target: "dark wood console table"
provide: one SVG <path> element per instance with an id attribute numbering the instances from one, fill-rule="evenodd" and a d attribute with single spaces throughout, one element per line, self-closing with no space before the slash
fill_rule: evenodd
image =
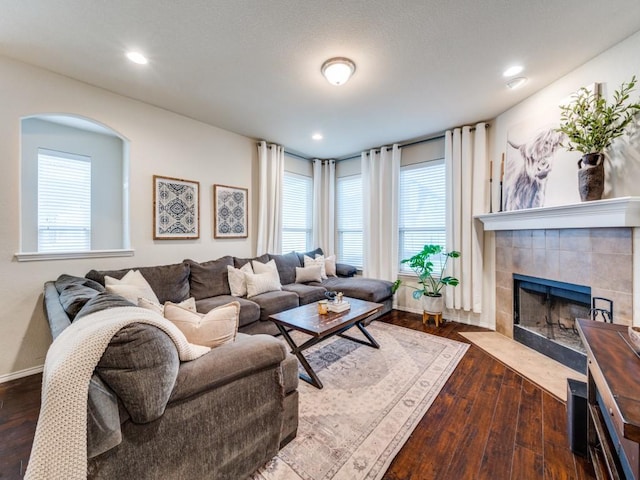
<path id="1" fill-rule="evenodd" d="M 633 348 L 627 334 L 627 326 L 578 319 L 578 330 L 587 350 L 588 360 L 588 441 L 589 453 L 598 479 L 640 479 L 640 359 Z"/>

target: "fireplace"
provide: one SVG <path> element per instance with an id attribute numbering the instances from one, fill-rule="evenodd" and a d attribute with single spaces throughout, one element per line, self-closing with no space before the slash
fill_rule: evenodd
<path id="1" fill-rule="evenodd" d="M 514 314 L 513 338 L 518 341 L 540 352 L 581 373 L 586 373 L 586 353 L 576 328 L 575 319 L 580 318 L 591 318 L 593 313 L 591 307 L 591 287 L 519 274 L 513 274 Z"/>

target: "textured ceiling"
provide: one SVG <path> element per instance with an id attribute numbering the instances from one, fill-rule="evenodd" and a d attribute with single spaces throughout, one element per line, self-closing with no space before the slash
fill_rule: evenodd
<path id="1" fill-rule="evenodd" d="M 640 2 L 636 0 L 489 0 L 481 1 L 439 0 L 316 0 L 0 0 L 0 54 L 10 57 L 245 135 L 282 144 L 289 150 L 311 157 L 336 158 L 386 143 L 427 136 L 461 124 L 490 119 L 640 29 Z M 340 88 L 329 85 L 319 73 L 324 59 L 344 55 L 354 60 L 358 69 L 350 82 Z M 512 63 L 522 63 L 529 81 L 521 90 L 509 91 L 500 73 Z M 124 58 L 124 51 L 137 48 L 151 59 L 147 66 L 134 65 Z M 321 131 L 325 140 L 313 141 L 310 135 Z"/>

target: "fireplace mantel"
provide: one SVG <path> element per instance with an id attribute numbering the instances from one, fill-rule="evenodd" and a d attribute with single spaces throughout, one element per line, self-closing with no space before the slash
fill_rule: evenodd
<path id="1" fill-rule="evenodd" d="M 640 227 L 640 197 L 621 197 L 615 198 L 560 206 L 544 207 L 479 215 L 473 217 L 482 222 L 486 231 L 548 229 L 577 228 L 621 227 Z"/>

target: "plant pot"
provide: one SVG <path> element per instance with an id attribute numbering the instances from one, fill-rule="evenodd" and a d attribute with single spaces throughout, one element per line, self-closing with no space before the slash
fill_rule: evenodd
<path id="1" fill-rule="evenodd" d="M 579 192 L 582 201 L 601 200 L 604 189 L 604 155 L 601 153 L 592 153 L 583 155 L 578 164 L 579 168 L 578 173 Z"/>
<path id="2" fill-rule="evenodd" d="M 443 311 L 444 307 L 444 298 L 442 295 L 434 296 L 423 295 L 423 308 L 424 312 L 434 315 L 441 315 Z"/>

